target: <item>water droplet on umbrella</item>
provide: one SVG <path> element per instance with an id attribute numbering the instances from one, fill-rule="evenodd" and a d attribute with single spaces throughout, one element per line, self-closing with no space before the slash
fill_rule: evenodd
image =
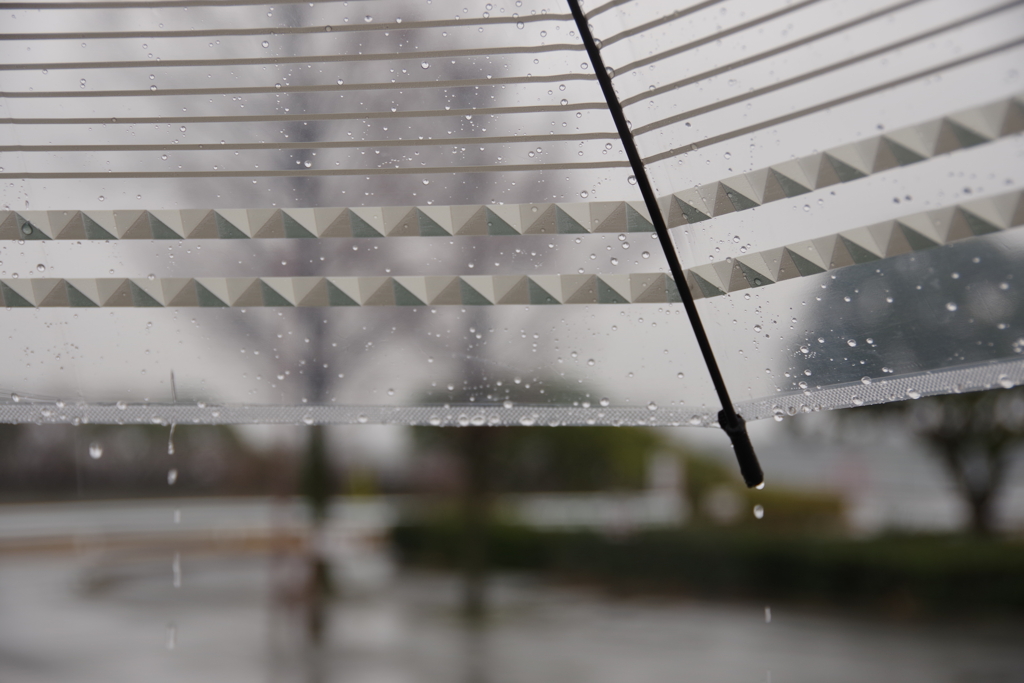
<path id="1" fill-rule="evenodd" d="M 425 70 L 430 68 L 430 64 L 428 62 L 424 61 L 422 62 L 421 63 L 421 68 Z"/>
<path id="2" fill-rule="evenodd" d="M 919 399 L 921 396 L 921 392 L 915 389 L 909 389 L 905 391 L 906 396 L 912 399 Z"/>
<path id="3" fill-rule="evenodd" d="M 269 46 L 269 42 L 267 41 L 263 41 L 262 43 L 262 47 L 264 48 L 268 48 Z"/>
<path id="4" fill-rule="evenodd" d="M 635 175 L 631 175 L 627 177 L 627 182 L 632 185 L 636 185 L 637 181 Z"/>
<path id="5" fill-rule="evenodd" d="M 998 382 L 1001 387 L 1005 389 L 1010 389 L 1014 387 L 1016 383 L 1008 376 L 1003 374 L 998 377 Z"/>

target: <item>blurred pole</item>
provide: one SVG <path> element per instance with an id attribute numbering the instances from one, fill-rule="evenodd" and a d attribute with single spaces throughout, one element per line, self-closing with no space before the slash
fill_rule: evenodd
<path id="1" fill-rule="evenodd" d="M 491 431 L 488 427 L 466 427 L 464 431 L 460 452 L 463 473 L 462 482 L 462 511 L 463 615 L 468 621 L 477 622 L 484 617 L 486 609 L 487 555 L 487 532 L 489 520 L 489 470 Z"/>
<path id="2" fill-rule="evenodd" d="M 309 508 L 311 529 L 307 560 L 306 585 L 303 592 L 306 611 L 306 629 L 310 644 L 317 646 L 323 641 L 327 625 L 327 610 L 331 592 L 330 567 L 327 559 L 323 554 L 323 529 L 328 516 L 331 499 L 334 492 L 334 478 L 327 455 L 324 427 L 319 425 L 310 427 L 310 437 L 303 459 L 300 483 L 300 491 Z"/>

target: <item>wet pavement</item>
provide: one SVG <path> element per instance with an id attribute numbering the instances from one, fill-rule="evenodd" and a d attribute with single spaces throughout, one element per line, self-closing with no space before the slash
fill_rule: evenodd
<path id="1" fill-rule="evenodd" d="M 548 586 L 520 577 L 500 577 L 494 584 L 491 616 L 483 627 L 468 630 L 458 616 L 458 583 L 450 575 L 394 574 L 380 545 L 366 542 L 359 553 L 348 552 L 341 582 L 344 595 L 334 603 L 323 647 L 312 649 L 305 640 L 301 590 L 303 565 L 295 558 L 281 555 L 199 552 L 181 555 L 181 587 L 174 588 L 173 554 L 167 549 L 128 550 L 0 556 L 0 680 L 9 683 L 164 681 L 373 683 L 702 682 L 792 682 L 1007 683 L 1024 681 L 1024 631 L 1021 624 L 892 622 L 772 606 L 770 624 L 763 605 L 702 603 L 678 599 L 612 598 L 590 590 Z"/>

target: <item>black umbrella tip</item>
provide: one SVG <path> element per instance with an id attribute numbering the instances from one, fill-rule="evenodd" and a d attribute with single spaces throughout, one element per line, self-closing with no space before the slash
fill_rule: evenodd
<path id="1" fill-rule="evenodd" d="M 760 489 L 764 488 L 764 476 L 747 431 L 745 422 L 742 417 L 731 411 L 723 410 L 718 415 L 720 425 L 730 438 L 740 469 L 741 474 L 747 487 Z"/>

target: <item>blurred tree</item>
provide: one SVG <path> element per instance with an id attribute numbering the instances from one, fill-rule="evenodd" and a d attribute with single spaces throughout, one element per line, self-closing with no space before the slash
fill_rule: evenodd
<path id="1" fill-rule="evenodd" d="M 930 397 L 917 400 L 871 406 L 836 413 L 846 430 L 857 433 L 864 429 L 865 419 L 898 421 L 926 443 L 950 476 L 969 511 L 971 532 L 980 535 L 990 535 L 995 529 L 995 503 L 1004 484 L 1012 459 L 1024 453 L 1024 386 L 1008 390 L 994 390 Z"/>

